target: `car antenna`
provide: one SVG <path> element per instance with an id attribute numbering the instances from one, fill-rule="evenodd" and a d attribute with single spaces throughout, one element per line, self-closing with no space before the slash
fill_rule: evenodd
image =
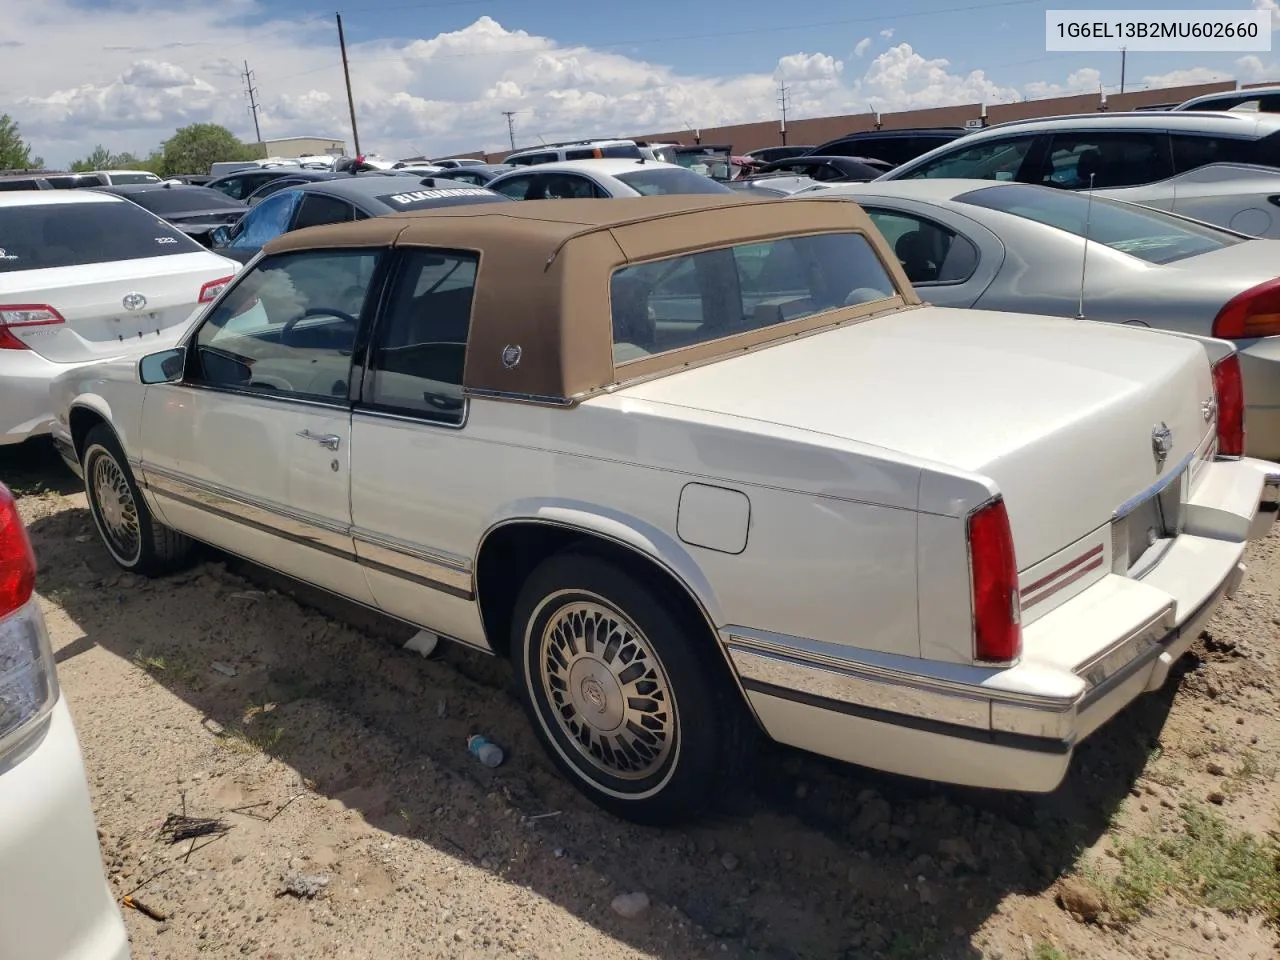
<path id="1" fill-rule="evenodd" d="M 1086 211 L 1086 220 L 1084 234 L 1084 245 L 1082 257 L 1081 274 L 1078 303 L 1077 319 L 1084 320 L 1084 306 L 1087 260 L 1090 239 L 1091 217 L 1091 208 L 1093 196 L 1094 183 L 1096 174 L 1091 172 L 1089 182 L 1089 190 Z"/>

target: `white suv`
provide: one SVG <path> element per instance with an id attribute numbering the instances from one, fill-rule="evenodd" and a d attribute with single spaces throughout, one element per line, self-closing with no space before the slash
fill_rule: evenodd
<path id="1" fill-rule="evenodd" d="M 1016 181 L 1070 189 L 1096 189 L 1099 195 L 1144 204 L 1260 237 L 1280 238 L 1280 208 L 1272 199 L 1280 194 L 1280 116 L 1262 113 L 1188 112 L 1097 113 L 1000 124 L 966 136 L 905 163 L 879 178 L 885 180 L 932 178 Z"/>
<path id="2" fill-rule="evenodd" d="M 35 589 L 35 558 L 11 493 L 0 483 L 0 946 L 0 955 L 17 960 L 129 960 L 130 952 L 123 920 L 106 883 L 83 761 L 71 715 L 59 691 L 53 652 Z"/>
<path id="3" fill-rule="evenodd" d="M 610 158 L 640 159 L 644 156 L 634 140 L 584 140 L 574 142 L 547 144 L 539 148 L 518 151 L 509 155 L 503 162 L 509 164 L 526 166 L 565 161 Z"/>

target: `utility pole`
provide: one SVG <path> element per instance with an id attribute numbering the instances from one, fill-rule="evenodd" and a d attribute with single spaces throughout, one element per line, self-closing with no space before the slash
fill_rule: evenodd
<path id="1" fill-rule="evenodd" d="M 337 13 L 336 18 L 348 102 L 353 136 L 354 156 L 361 155 L 353 96 L 352 90 L 341 15 Z"/>
<path id="2" fill-rule="evenodd" d="M 788 99 L 788 89 L 785 83 L 780 81 L 779 86 L 780 95 L 777 101 L 780 105 L 781 109 L 780 131 L 781 135 L 781 142 L 784 147 L 787 143 L 787 135 L 786 122 L 789 102 Z"/>
<path id="3" fill-rule="evenodd" d="M 254 74 L 250 69 L 246 59 L 244 65 L 245 69 L 242 77 L 245 82 L 246 90 L 249 101 L 249 107 L 253 120 L 255 132 L 256 142 L 261 145 L 265 156 L 267 151 L 261 136 L 259 122 L 259 114 L 260 106 L 257 100 L 257 89 L 254 85 Z"/>
<path id="4" fill-rule="evenodd" d="M 508 127 L 511 150 L 515 152 L 516 146 L 514 136 L 514 118 L 517 111 L 502 111 L 506 118 Z"/>
<path id="5" fill-rule="evenodd" d="M 1121 59 L 1120 87 L 1119 91 L 1122 95 L 1125 91 L 1125 84 L 1126 62 L 1127 48 L 1122 46 L 1121 51 L 1122 56 Z"/>

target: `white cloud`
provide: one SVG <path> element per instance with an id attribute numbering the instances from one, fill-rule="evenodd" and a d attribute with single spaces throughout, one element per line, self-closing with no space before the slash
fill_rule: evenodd
<path id="1" fill-rule="evenodd" d="M 1264 63 L 1261 58 L 1255 55 L 1247 55 L 1236 60 L 1236 75 L 1241 83 L 1261 83 L 1269 81 L 1280 81 L 1280 64 L 1274 63 Z"/>
<path id="2" fill-rule="evenodd" d="M 1185 69 L 1174 70 L 1164 74 L 1144 76 L 1141 81 L 1144 86 L 1152 89 L 1212 82 L 1232 79 L 1233 75 L 1230 71 L 1217 70 L 1203 67 L 1194 67 Z"/>
<path id="3" fill-rule="evenodd" d="M 895 28 L 888 28 L 880 30 L 879 35 L 886 40 L 892 39 L 895 33 Z"/>
<path id="4" fill-rule="evenodd" d="M 1277 4 L 1276 0 L 1252 0 L 1252 8 L 1257 11 L 1267 11 L 1271 14 L 1272 31 L 1280 30 L 1280 4 Z"/>
<path id="5" fill-rule="evenodd" d="M 1099 92 L 1102 74 L 1095 68 L 1083 68 L 1071 73 L 1064 83 L 1052 83 L 1039 81 L 1030 83 L 1025 86 L 1025 91 L 1028 97 L 1038 99 L 1042 98 Z"/>
<path id="6" fill-rule="evenodd" d="M 852 69 L 850 63 L 820 51 L 786 53 L 767 71 L 720 76 L 696 75 L 620 52 L 565 45 L 483 16 L 462 29 L 422 38 L 382 38 L 348 45 L 363 150 L 393 156 L 504 149 L 508 141 L 504 110 L 516 111 L 517 144 L 595 134 L 640 134 L 770 119 L 777 115 L 777 82 L 785 79 L 795 118 L 865 111 L 870 99 L 881 111 L 1016 99 L 1019 92 L 979 72 L 955 73 L 946 59 L 928 59 L 902 41 Z M 138 7 L 102 6 L 89 18 L 70 0 L 6 0 L 4 70 L 0 77 L 0 103 L 14 116 L 37 153 L 60 165 L 85 154 L 99 141 L 114 151 L 145 153 L 187 122 L 218 122 L 249 140 L 253 131 L 241 75 L 245 59 L 256 74 L 263 136 L 317 135 L 349 138 L 349 121 L 333 23 L 327 20 L 272 20 L 265 0 L 132 0 Z M 1096 89 L 1096 72 L 1078 71 L 1063 84 L 1038 84 L 1034 96 L 1062 89 Z M 869 56 L 870 36 L 853 48 L 855 57 Z"/>

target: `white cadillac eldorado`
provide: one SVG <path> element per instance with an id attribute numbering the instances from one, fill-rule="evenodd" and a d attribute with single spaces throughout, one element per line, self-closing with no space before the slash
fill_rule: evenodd
<path id="1" fill-rule="evenodd" d="M 1244 423 L 1238 362 L 1230 344 L 1121 326 L 923 305 L 860 207 L 842 200 L 757 200 L 709 195 L 618 200 L 557 200 L 398 215 L 292 233 L 273 241 L 169 350 L 68 373 L 55 387 L 56 443 L 85 482 L 96 527 L 119 566 L 160 576 L 187 560 L 199 540 L 456 641 L 512 659 L 531 721 L 555 763 L 595 803 L 637 822 L 689 818 L 727 788 L 758 728 L 777 741 L 869 767 L 935 780 L 1020 791 L 1052 791 L 1063 779 L 1076 745 L 1143 692 L 1158 688 L 1221 600 L 1239 585 L 1247 542 L 1268 533 L 1280 495 L 1280 466 L 1241 457 Z"/>

